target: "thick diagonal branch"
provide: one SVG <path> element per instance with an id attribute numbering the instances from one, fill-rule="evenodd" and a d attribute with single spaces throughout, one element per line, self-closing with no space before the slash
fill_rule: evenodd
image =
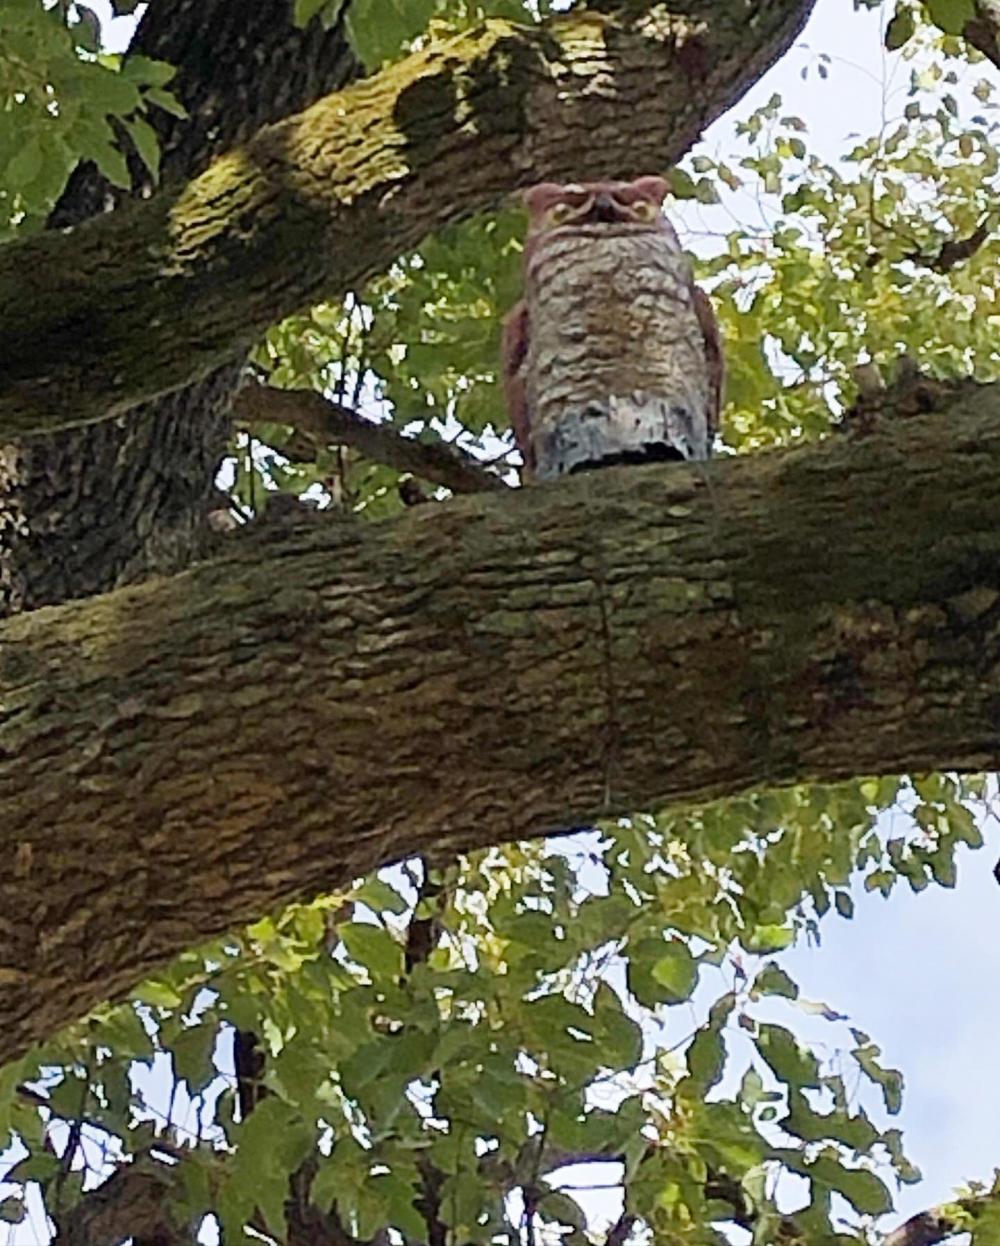
<path id="1" fill-rule="evenodd" d="M 436 42 L 373 78 L 356 83 L 269 129 L 220 159 L 190 184 L 63 233 L 51 233 L 0 250 L 0 432 L 7 436 L 95 421 L 205 374 L 256 339 L 275 320 L 316 300 L 356 288 L 441 224 L 493 205 L 514 186 L 546 176 L 621 175 L 661 168 L 675 160 L 788 47 L 810 11 L 813 0 L 760 0 L 748 25 L 745 4 L 732 0 L 708 8 L 704 19 L 647 15 L 630 26 L 615 17 L 584 13 L 562 16 L 536 28 L 491 21 L 467 35 Z"/>
<path id="2" fill-rule="evenodd" d="M 672 801 L 719 796 L 753 786 L 907 770 L 995 768 L 1000 760 L 1000 390 L 987 386 L 944 414 L 891 422 L 868 437 L 708 465 L 625 469 L 421 508 L 381 525 L 328 519 L 231 538 L 227 553 L 182 575 L 15 619 L 0 626 L 0 852 L 9 866 L 0 880 L 0 1061 L 137 980 L 178 950 L 290 899 L 332 889 L 379 864 L 420 853 L 446 854 Z M 610 653 L 617 689 L 614 764 L 608 762 L 607 669 Z"/>

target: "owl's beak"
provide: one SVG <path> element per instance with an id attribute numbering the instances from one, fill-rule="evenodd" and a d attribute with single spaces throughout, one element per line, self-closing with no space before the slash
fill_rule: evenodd
<path id="1" fill-rule="evenodd" d="M 619 213 L 618 208 L 612 196 L 605 192 L 599 192 L 594 199 L 590 215 L 599 222 L 612 223 L 619 219 Z"/>

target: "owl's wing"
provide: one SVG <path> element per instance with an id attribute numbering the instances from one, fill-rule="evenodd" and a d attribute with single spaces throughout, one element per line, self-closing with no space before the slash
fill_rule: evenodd
<path id="1" fill-rule="evenodd" d="M 722 342 L 717 319 L 710 300 L 704 290 L 693 283 L 692 287 L 693 305 L 703 337 L 709 391 L 708 428 L 710 446 L 719 427 L 725 371 L 725 366 Z"/>
<path id="2" fill-rule="evenodd" d="M 535 464 L 531 440 L 530 418 L 527 407 L 523 370 L 528 351 L 529 333 L 528 309 L 525 301 L 521 300 L 510 311 L 504 321 L 502 341 L 502 379 L 508 412 L 516 443 L 520 451 L 527 471 L 533 472 Z"/>

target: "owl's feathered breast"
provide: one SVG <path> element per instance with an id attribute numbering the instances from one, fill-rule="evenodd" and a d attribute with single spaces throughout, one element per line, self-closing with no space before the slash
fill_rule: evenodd
<path id="1" fill-rule="evenodd" d="M 676 457 L 703 458 L 708 454 L 710 393 L 705 364 L 705 337 L 694 306 L 691 268 L 672 230 L 624 224 L 551 229 L 534 238 L 527 258 L 525 298 L 531 331 L 523 374 L 540 476 L 555 475 L 593 461 L 640 458 L 650 446 L 677 447 Z"/>

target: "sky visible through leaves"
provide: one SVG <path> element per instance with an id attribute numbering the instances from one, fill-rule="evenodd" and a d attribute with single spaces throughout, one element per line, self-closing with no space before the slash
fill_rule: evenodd
<path id="1" fill-rule="evenodd" d="M 780 965 L 797 980 L 804 998 L 827 1002 L 880 1044 L 885 1064 L 903 1069 L 907 1082 L 902 1114 L 892 1122 L 904 1130 L 907 1154 L 923 1169 L 927 1180 L 915 1189 L 903 1188 L 896 1198 L 902 1216 L 948 1197 L 955 1185 L 971 1177 L 987 1179 L 1000 1159 L 1000 1083 L 993 1073 L 992 1037 L 1000 1030 L 1000 1009 L 994 985 L 1000 980 L 1000 891 L 990 872 L 1000 844 L 990 817 L 981 826 L 989 841 L 985 852 L 961 857 L 958 889 L 933 888 L 916 897 L 897 887 L 890 900 L 854 887 L 852 920 L 828 919 L 822 926 L 823 947 L 800 946 L 784 954 Z M 763 109 L 764 123 L 781 129 L 789 160 L 798 159 L 796 143 L 808 141 L 808 151 L 832 163 L 850 147 L 849 134 L 866 139 L 884 122 L 888 131 L 908 104 L 909 66 L 882 49 L 886 12 L 852 13 L 849 0 L 822 0 L 797 46 L 739 104 L 732 115 L 713 127 L 682 167 L 696 193 L 671 211 L 688 246 L 705 260 L 707 285 L 732 278 L 719 260 L 720 242 L 737 222 L 770 230 L 778 197 L 758 187 L 737 190 L 718 205 L 696 190 L 700 179 L 732 176 L 732 152 L 747 150 L 742 136 L 734 138 L 733 123 Z M 807 405 L 776 411 L 774 428 L 739 432 L 740 450 L 786 436 L 791 423 L 800 422 L 809 434 Z M 977 80 L 991 73 L 990 66 L 958 67 L 960 79 L 950 90 L 963 113 L 980 107 L 973 94 Z M 109 51 L 126 45 L 132 26 L 128 18 L 109 23 L 106 0 L 90 0 L 101 18 Z M 0 1238 L 13 1246 L 43 1242 L 41 1210 L 33 1206 L 29 1220 Z M 597 1189 L 580 1199 L 599 1221 L 616 1216 L 615 1195 Z M 746 408 L 753 406 L 754 362 L 749 359 L 741 382 L 740 343 L 730 341 L 738 386 L 743 385 Z M 833 1041 L 828 1022 L 801 1023 L 795 1033 L 818 1046 Z M 696 1027 L 718 984 L 713 981 L 691 1003 L 691 1029 Z M 169 1083 L 154 1070 L 147 1089 L 151 1101 L 169 1098 Z M 785 354 L 778 363 L 788 376 L 811 362 Z M 844 382 L 845 370 L 829 379 L 819 374 L 814 383 L 826 392 Z M 758 1016 L 781 1023 L 781 1002 L 759 1009 Z M 407 365 L 419 374 L 422 355 L 414 349 Z M 801 117 L 809 129 L 802 133 L 782 120 Z M 897 314 L 888 291 L 885 304 L 887 319 Z M 484 387 L 473 403 L 492 401 Z M 780 107 L 767 110 L 774 94 L 782 96 Z M 423 357 L 432 361 L 436 347 L 431 341 Z M 762 166 L 757 172 L 765 183 L 770 171 Z M 591 1169 L 585 1182 L 601 1183 Z M 809 313 L 803 302 L 799 321 Z"/>

